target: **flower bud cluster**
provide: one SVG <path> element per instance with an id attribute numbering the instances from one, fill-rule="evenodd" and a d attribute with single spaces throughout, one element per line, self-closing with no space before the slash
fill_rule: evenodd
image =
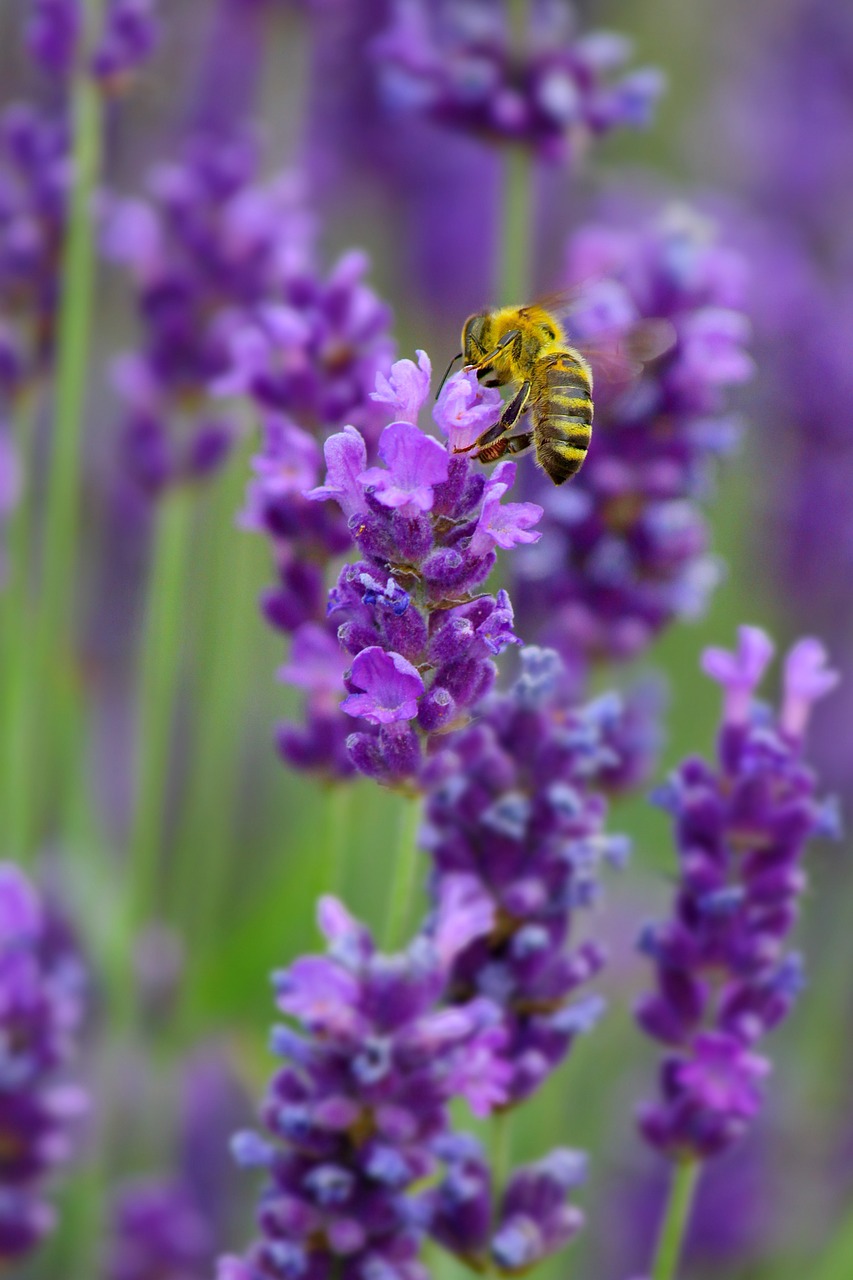
<path id="1" fill-rule="evenodd" d="M 675 210 L 668 218 L 624 232 L 601 224 L 579 232 L 570 249 L 571 278 L 599 282 L 583 287 L 569 337 L 607 348 L 617 358 L 616 382 L 596 377 L 593 438 L 584 466 L 570 484 L 556 490 L 545 477 L 537 480 L 535 494 L 550 518 L 552 535 L 537 553 L 517 557 L 514 594 L 523 617 L 540 620 L 540 637 L 577 661 L 628 660 L 644 652 L 657 635 L 675 620 L 699 615 L 721 571 L 708 549 L 709 535 L 700 504 L 708 495 L 713 461 L 730 450 L 737 438 L 736 423 L 725 412 L 725 390 L 749 377 L 752 365 L 743 348 L 749 326 L 740 309 L 744 269 L 737 255 L 713 243 L 706 226 L 691 215 Z M 631 346 L 649 340 L 671 345 L 636 378 L 628 381 Z"/>
<path id="2" fill-rule="evenodd" d="M 502 1009 L 506 1036 L 505 1056 L 511 1072 L 507 1102 L 515 1105 L 536 1090 L 561 1062 L 577 1035 L 591 1028 L 604 1006 L 600 996 L 577 994 L 601 969 L 606 957 L 600 945 L 590 940 L 569 942 L 576 908 L 587 907 L 597 894 L 599 865 L 604 858 L 621 866 L 628 854 L 628 840 L 605 833 L 606 803 L 600 793 L 601 776 L 619 763 L 607 741 L 620 714 L 619 701 L 610 695 L 579 708 L 566 683 L 564 669 L 556 652 L 527 647 L 521 654 L 521 675 L 509 693 L 494 695 L 479 707 L 477 722 L 459 734 L 425 769 L 427 827 L 424 838 L 433 864 L 432 890 L 439 894 L 445 876 L 474 875 L 494 905 L 495 927 L 459 955 L 450 974 L 454 999 L 488 994 Z"/>
<path id="3" fill-rule="evenodd" d="M 389 312 L 362 280 L 367 265 L 362 255 L 347 254 L 325 275 L 318 265 L 313 227 L 293 178 L 283 174 L 267 182 L 257 180 L 257 151 L 247 138 L 210 133 L 198 133 L 189 141 L 183 161 L 155 167 L 149 179 L 150 200 L 121 200 L 107 213 L 105 251 L 128 267 L 134 276 L 143 338 L 140 348 L 117 362 L 115 380 L 126 406 L 125 455 L 128 468 L 142 487 L 153 494 L 175 481 L 209 474 L 226 458 L 238 427 L 222 396 L 249 394 L 263 411 L 273 410 L 293 421 L 286 428 L 325 432 L 348 421 L 371 422 L 370 394 L 377 374 L 390 364 Z M 273 422 L 269 435 L 280 440 L 283 427 Z M 312 447 L 299 437 L 296 452 Z"/>
<path id="4" fill-rule="evenodd" d="M 300 1031 L 281 1026 L 273 1031 L 273 1049 L 286 1063 L 274 1079 L 262 1114 L 268 1137 L 246 1132 L 235 1137 L 234 1152 L 241 1164 L 265 1168 L 269 1179 L 257 1216 L 261 1237 L 244 1260 L 231 1257 L 220 1262 L 219 1280 L 263 1280 L 288 1275 L 325 1276 L 337 1265 L 354 1277 L 385 1273 L 420 1280 L 427 1274 L 417 1259 L 426 1223 L 411 1190 L 438 1168 L 433 1146 L 448 1130 L 448 1103 L 455 1097 L 465 1098 L 476 1114 L 486 1115 L 505 1099 L 506 1069 L 497 1052 L 503 1040 L 498 1009 L 488 1000 L 477 998 L 449 1009 L 440 1007 L 454 957 L 478 935 L 493 928 L 493 911 L 475 879 L 464 876 L 448 877 L 432 926 L 399 955 L 378 953 L 370 933 L 334 899 L 322 899 L 318 918 L 329 945 L 329 955 L 304 957 L 275 978 L 278 1008 L 298 1022 Z"/>
<path id="5" fill-rule="evenodd" d="M 497 140 L 523 144 L 550 161 L 572 159 L 588 139 L 621 127 L 647 126 L 663 87 L 661 73 L 649 68 L 626 71 L 632 45 L 622 36 L 604 32 L 577 35 L 569 8 L 558 0 L 541 0 L 530 6 L 530 18 L 524 33 L 513 31 L 511 4 L 484 0 L 395 0 L 390 27 L 374 42 L 384 94 L 391 108 L 417 111 L 450 128 Z"/>
<path id="6" fill-rule="evenodd" d="M 150 59 L 159 41 L 159 25 L 156 0 L 107 0 L 102 26 L 89 61 L 90 71 L 104 87 L 116 88 Z M 83 0 L 28 0 L 29 10 L 26 31 L 27 50 L 33 61 L 52 77 L 63 80 L 71 75 L 78 57 L 84 19 Z"/>
<path id="7" fill-rule="evenodd" d="M 21 103 L 8 106 L 0 118 L 0 319 L 0 404 L 6 412 L 50 366 L 54 344 L 58 269 L 64 231 L 66 197 L 68 185 L 68 133 L 66 123 L 28 104 Z"/>
<path id="8" fill-rule="evenodd" d="M 502 1193 L 495 1214 L 492 1170 L 480 1145 L 468 1135 L 453 1135 L 435 1144 L 446 1168 L 441 1182 L 424 1196 L 431 1238 L 478 1273 L 494 1272 L 510 1276 L 522 1274 L 568 1244 L 583 1226 L 584 1214 L 565 1197 L 585 1179 L 587 1161 L 583 1153 L 560 1147 L 538 1162 L 515 1169 Z"/>
<path id="9" fill-rule="evenodd" d="M 86 1105 L 82 1090 L 57 1079 L 71 1058 L 84 1007 L 80 962 L 69 949 L 66 932 L 53 926 L 50 914 L 27 879 L 11 864 L 0 865 L 0 1041 L 3 1047 L 0 1068 L 0 1263 L 8 1264 L 27 1255 L 54 1226 L 54 1213 L 43 1197 L 44 1185 L 51 1172 L 69 1157 L 69 1124 Z"/>
<path id="10" fill-rule="evenodd" d="M 643 1030 L 670 1047 L 660 1070 L 660 1099 L 643 1107 L 638 1118 L 645 1140 L 674 1159 L 704 1159 L 726 1149 L 746 1131 L 762 1103 L 762 1081 L 770 1069 L 769 1061 L 753 1052 L 758 1041 L 788 1015 L 802 984 L 801 957 L 785 950 L 806 882 L 801 860 L 810 836 L 838 834 L 835 807 L 817 798 L 815 777 L 803 760 L 803 739 L 812 705 L 836 684 L 835 673 L 826 669 L 823 648 L 816 640 L 800 640 L 785 659 L 782 707 L 776 715 L 752 698 L 774 651 L 769 638 L 757 628 L 742 627 L 736 654 L 714 649 L 705 651 L 703 668 L 725 691 L 716 767 L 696 758 L 686 759 L 656 797 L 673 818 L 679 858 L 679 875 L 671 919 L 645 929 L 640 946 L 656 967 L 656 991 L 640 1000 L 636 1014 Z"/>
<path id="11" fill-rule="evenodd" d="M 495 676 L 493 657 L 518 640 L 512 628 L 513 610 L 505 590 L 494 596 L 477 592 L 494 567 L 496 546 L 507 548 L 539 538 L 532 530 L 542 512 L 536 504 L 500 502 L 515 478 L 515 463 L 504 463 L 489 474 L 419 430 L 414 421 L 429 390 L 429 359 L 420 352 L 420 365 L 399 361 L 383 393 L 407 419 L 394 422 L 383 431 L 378 450 L 383 466 L 368 466 L 365 438 L 351 426 L 326 441 L 327 482 L 309 495 L 316 500 L 333 498 L 342 510 L 362 559 L 346 565 L 329 597 L 328 617 L 351 664 L 343 679 L 349 696 L 341 704 L 346 715 L 366 720 L 371 729 L 354 732 L 348 740 L 349 753 L 359 771 L 391 784 L 415 777 L 421 765 L 421 739 L 459 727 L 492 686 Z M 494 397 L 484 404 L 469 377 L 461 376 L 462 399 L 473 402 L 467 415 L 479 421 L 485 407 L 494 422 L 499 409 Z M 462 414 L 458 398 L 442 401 L 436 412 L 449 431 L 457 431 Z M 445 417 L 451 402 L 456 407 L 452 422 Z"/>

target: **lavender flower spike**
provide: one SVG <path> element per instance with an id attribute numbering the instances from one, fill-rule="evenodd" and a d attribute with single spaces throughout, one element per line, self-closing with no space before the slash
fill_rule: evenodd
<path id="1" fill-rule="evenodd" d="M 782 709 L 774 718 L 752 696 L 773 651 L 769 638 L 756 628 L 742 627 L 736 654 L 706 650 L 702 667 L 724 686 L 724 704 L 716 768 L 698 759 L 686 759 L 656 798 L 674 819 L 680 868 L 672 919 L 645 929 L 640 946 L 656 967 L 656 991 L 640 1000 L 635 1013 L 643 1030 L 670 1047 L 660 1071 L 660 1100 L 644 1105 L 638 1117 L 645 1140 L 674 1159 L 705 1159 L 726 1149 L 746 1131 L 761 1106 L 763 1083 L 771 1064 L 753 1050 L 762 1037 L 787 1016 L 802 985 L 802 961 L 786 948 L 806 882 L 801 860 L 809 836 L 837 834 L 834 807 L 817 799 L 815 776 L 803 761 L 803 737 L 812 705 L 836 684 L 835 673 L 826 670 L 823 647 L 815 640 L 800 640 L 786 659 Z"/>
<path id="2" fill-rule="evenodd" d="M 600 861 L 622 862 L 627 841 L 605 833 L 606 803 L 601 793 L 601 779 L 620 763 L 611 746 L 611 729 L 620 709 L 611 698 L 578 707 L 571 682 L 556 652 L 531 647 L 521 651 L 521 677 L 508 693 L 492 696 L 479 706 L 477 722 L 458 734 L 426 767 L 422 779 L 426 792 L 426 842 L 433 863 L 432 892 L 441 895 L 446 880 L 464 871 L 476 879 L 493 906 L 498 928 L 477 938 L 457 956 L 452 975 L 456 999 L 487 995 L 499 1005 L 506 1033 L 505 1055 L 510 1069 L 509 1103 L 517 1104 L 541 1086 L 568 1053 L 575 1039 L 593 1026 L 604 1005 L 601 997 L 584 989 L 605 963 L 604 949 L 592 939 L 569 945 L 575 912 L 596 899 Z"/>
<path id="3" fill-rule="evenodd" d="M 83 1010 L 79 965 L 69 955 L 63 938 L 58 945 L 49 914 L 32 886 L 15 866 L 0 863 L 0 1043 L 3 1047 L 0 1074 L 0 1266 L 25 1257 L 54 1227 L 54 1213 L 43 1198 L 44 1185 L 52 1170 L 69 1158 L 69 1123 L 86 1106 L 82 1090 L 61 1081 L 60 1073 L 70 1060 Z"/>
<path id="4" fill-rule="evenodd" d="M 495 923 L 492 909 L 476 881 L 463 875 L 449 881 L 431 930 L 420 935 L 402 955 L 378 954 L 370 933 L 334 899 L 322 900 L 318 917 L 328 942 L 328 955 L 304 957 L 274 979 L 279 1009 L 297 1022 L 299 1029 L 275 1028 L 272 1047 L 286 1063 L 275 1078 L 262 1114 L 267 1135 L 240 1134 L 233 1145 L 240 1163 L 267 1168 L 269 1183 L 257 1210 L 261 1237 L 243 1260 L 228 1257 L 220 1262 L 218 1280 L 277 1280 L 285 1274 L 322 1280 L 337 1265 L 354 1277 L 388 1273 L 404 1280 L 426 1280 L 418 1255 L 426 1224 L 410 1190 L 436 1169 L 435 1143 L 447 1134 L 449 1101 L 460 1095 L 485 1115 L 505 1098 L 507 1071 L 498 1054 L 503 1038 L 498 1011 L 488 1000 L 475 999 L 449 1010 L 441 1007 L 451 966 L 459 950 Z"/>
<path id="5" fill-rule="evenodd" d="M 478 592 L 496 561 L 496 550 L 539 540 L 534 528 L 543 512 L 536 504 L 502 502 L 515 477 L 515 463 L 504 463 L 490 474 L 421 431 L 413 421 L 391 422 L 378 442 L 382 466 L 365 467 L 367 448 L 360 434 L 351 426 L 326 441 L 327 481 L 305 494 L 314 501 L 335 498 L 363 559 L 345 567 L 329 597 L 328 619 L 353 664 L 343 680 L 349 695 L 341 705 L 345 714 L 364 718 L 373 729 L 352 733 L 348 744 L 351 759 L 358 770 L 390 784 L 412 780 L 421 768 L 421 740 L 465 723 L 470 708 L 487 693 L 496 675 L 492 658 L 509 644 L 517 643 L 509 597 L 502 591 L 495 597 Z M 428 393 L 429 359 L 420 351 L 418 367 L 408 360 L 395 363 L 389 378 L 377 378 L 377 399 L 416 418 Z M 472 395 L 467 376 L 463 375 L 465 409 L 458 398 L 452 401 L 453 430 L 463 428 L 466 414 L 481 421 L 485 411 L 496 422 L 501 402 L 490 392 Z"/>

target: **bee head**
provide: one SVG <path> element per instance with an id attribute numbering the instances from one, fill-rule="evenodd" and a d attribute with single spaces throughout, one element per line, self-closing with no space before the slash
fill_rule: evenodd
<path id="1" fill-rule="evenodd" d="M 492 349 L 493 343 L 490 338 L 492 325 L 491 317 L 488 312 L 482 312 L 470 316 L 463 327 L 462 338 L 463 359 L 465 364 L 477 364 L 484 354 Z"/>

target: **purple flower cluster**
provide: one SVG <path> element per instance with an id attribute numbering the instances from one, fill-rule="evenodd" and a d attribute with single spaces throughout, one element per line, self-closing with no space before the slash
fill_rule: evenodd
<path id="1" fill-rule="evenodd" d="M 22 873 L 10 863 L 0 866 L 0 1152 L 0 1263 L 7 1264 L 29 1253 L 54 1226 L 54 1213 L 42 1197 L 47 1176 L 69 1156 L 69 1123 L 86 1106 L 82 1090 L 57 1078 L 72 1056 L 74 1041 L 83 1013 L 83 997 L 79 964 L 70 959 L 63 937 L 52 927 L 50 914 Z"/>
<path id="2" fill-rule="evenodd" d="M 749 327 L 740 309 L 743 267 L 736 254 L 715 244 L 703 221 L 675 209 L 669 216 L 628 231 L 598 223 L 577 233 L 570 247 L 570 278 L 599 282 L 584 289 L 570 332 L 576 340 L 630 346 L 630 334 L 640 334 L 645 322 L 665 322 L 672 345 L 633 382 L 597 380 L 595 426 L 587 460 L 572 484 L 558 491 L 543 477 L 534 490 L 551 520 L 551 536 L 533 553 L 517 557 L 515 596 L 521 616 L 540 619 L 540 636 L 575 661 L 628 660 L 642 653 L 661 630 L 676 618 L 697 616 L 719 576 L 719 568 L 708 552 L 709 537 L 700 502 L 708 493 L 712 460 L 731 450 L 737 426 L 724 411 L 724 390 L 750 376 L 751 362 L 742 349 Z"/>
<path id="3" fill-rule="evenodd" d="M 349 253 L 324 276 L 317 263 L 313 228 L 294 178 L 283 175 L 266 182 L 256 180 L 257 149 L 245 138 L 200 132 L 188 142 L 184 161 L 155 167 L 149 182 L 151 199 L 118 201 L 106 219 L 105 251 L 128 265 L 134 276 L 144 339 L 139 350 L 120 359 L 116 369 L 116 384 L 127 406 L 125 453 L 129 469 L 145 489 L 155 492 L 173 481 L 208 474 L 226 457 L 236 431 L 234 417 L 220 397 L 248 393 L 264 411 L 273 410 L 320 434 L 353 419 L 368 428 L 373 416 L 369 396 L 377 373 L 390 364 L 389 313 L 363 281 L 366 263 L 362 255 Z M 272 425 L 270 436 L 283 442 L 282 429 Z M 280 487 L 273 483 L 272 500 L 281 503 Z"/>
<path id="4" fill-rule="evenodd" d="M 557 0 L 539 0 L 530 6 L 530 20 L 523 35 L 513 30 L 509 4 L 497 4 L 492 0 L 443 0 L 429 5 L 422 0 L 396 0 L 390 27 L 373 42 L 385 95 L 390 107 L 417 111 L 442 124 L 480 136 L 528 145 L 544 158 L 558 161 L 574 157 L 589 137 L 604 134 L 618 127 L 642 127 L 648 123 L 663 86 L 660 73 L 651 69 L 625 71 L 632 47 L 624 37 L 604 32 L 577 35 L 569 7 Z"/>
<path id="5" fill-rule="evenodd" d="M 606 957 L 595 941 L 568 942 L 575 908 L 586 906 L 596 897 L 599 865 L 604 858 L 621 866 L 629 852 L 626 838 L 605 834 L 606 803 L 598 790 L 602 774 L 619 762 L 608 740 L 620 714 L 618 699 L 608 696 L 579 708 L 557 653 L 530 647 L 521 652 L 521 675 L 510 692 L 493 696 L 478 708 L 477 722 L 456 735 L 425 771 L 428 822 L 424 837 L 433 865 L 433 891 L 440 894 L 445 876 L 473 875 L 494 905 L 495 928 L 459 953 L 450 976 L 453 999 L 485 995 L 501 1006 L 506 1034 L 505 1057 L 511 1071 L 507 1102 L 515 1105 L 537 1089 L 563 1059 L 577 1035 L 592 1027 L 604 1005 L 599 995 L 577 994 L 598 972 Z"/>
<path id="6" fill-rule="evenodd" d="M 371 728 L 354 732 L 346 745 L 358 770 L 386 782 L 400 782 L 417 774 L 422 759 L 419 732 L 429 738 L 460 726 L 495 681 L 493 657 L 518 640 L 512 629 L 513 611 L 506 591 L 493 596 L 477 592 L 494 567 L 496 550 L 538 540 L 533 530 L 542 508 L 530 503 L 501 503 L 515 476 L 515 463 L 503 463 L 490 474 L 420 430 L 414 422 L 429 390 L 429 359 L 421 351 L 418 366 L 406 360 L 396 363 L 390 379 L 381 380 L 376 394 L 400 416 L 384 430 L 378 446 L 382 466 L 368 466 L 366 440 L 353 426 L 331 437 L 325 445 L 327 483 L 308 494 L 315 500 L 333 498 L 341 509 L 362 559 L 345 566 L 329 598 L 328 617 L 351 664 L 343 679 L 348 693 L 341 706 L 346 715 L 366 721 Z M 468 375 L 451 380 L 434 413 L 454 447 L 499 413 L 499 398 L 481 393 Z"/>
<path id="7" fill-rule="evenodd" d="M 498 1011 L 490 1001 L 479 998 L 447 1008 L 440 1007 L 454 959 L 474 938 L 493 929 L 493 908 L 473 877 L 447 877 L 432 926 L 399 955 L 379 954 L 369 932 L 332 898 L 322 899 L 318 919 L 329 944 L 329 955 L 304 957 L 275 978 L 278 1008 L 298 1022 L 301 1031 L 279 1026 L 273 1033 L 273 1048 L 286 1064 L 275 1077 L 262 1115 L 269 1138 L 246 1132 L 235 1137 L 234 1151 L 241 1164 L 266 1168 L 269 1180 L 257 1214 L 262 1237 L 243 1260 L 228 1258 L 220 1262 L 219 1280 L 250 1280 L 297 1275 L 321 1280 L 338 1267 L 352 1279 L 384 1273 L 419 1280 L 427 1274 L 417 1259 L 426 1219 L 410 1190 L 438 1167 L 433 1145 L 448 1132 L 448 1103 L 463 1096 L 476 1113 L 484 1116 L 505 1099 L 507 1070 L 497 1053 L 503 1038 Z"/>
<path id="8" fill-rule="evenodd" d="M 643 1106 L 639 1119 L 645 1140 L 674 1159 L 704 1159 L 724 1150 L 746 1131 L 762 1103 L 762 1083 L 771 1065 L 754 1051 L 757 1042 L 787 1015 L 803 982 L 800 957 L 785 950 L 806 882 L 801 862 L 808 837 L 838 833 L 835 807 L 817 799 L 815 777 L 803 760 L 803 739 L 812 705 L 834 686 L 837 676 L 825 668 L 825 653 L 817 640 L 802 640 L 792 648 L 785 662 L 782 705 L 776 716 L 752 698 L 774 651 L 769 638 L 757 628 L 742 627 L 736 654 L 714 649 L 705 651 L 703 669 L 724 688 L 724 705 L 716 768 L 697 758 L 687 759 L 658 794 L 657 800 L 674 818 L 679 860 L 679 876 L 672 918 L 646 930 L 640 945 L 656 966 L 657 989 L 638 1004 L 637 1016 L 642 1029 L 671 1048 L 660 1069 L 660 1100 Z"/>
<path id="9" fill-rule="evenodd" d="M 115 88 L 147 62 L 157 46 L 159 35 L 156 0 L 108 0 L 100 33 L 95 42 L 89 63 L 92 73 L 102 85 Z M 29 13 L 26 29 L 27 50 L 34 62 L 52 77 L 65 78 L 71 74 L 79 54 L 78 48 L 82 33 L 84 14 L 81 0 L 29 0 Z"/>
<path id="10" fill-rule="evenodd" d="M 180 1182 L 151 1181 L 130 1186 L 120 1194 L 114 1210 L 114 1240 L 107 1270 L 109 1280 L 152 1280 L 163 1277 L 167 1280 L 199 1280 L 210 1275 L 215 1258 L 216 1243 L 210 1222 L 187 1188 Z"/>
<path id="11" fill-rule="evenodd" d="M 104 1274 L 108 1280 L 210 1280 L 217 1252 L 230 1237 L 245 1207 L 228 1146 L 231 1133 L 251 1116 L 248 1100 L 219 1049 L 207 1046 L 193 1054 L 184 1072 L 182 1105 L 177 1120 L 177 1142 L 172 1168 L 167 1175 L 135 1181 L 121 1187 L 112 1206 L 111 1239 Z"/>
<path id="12" fill-rule="evenodd" d="M 0 118 L 0 317 L 0 402 L 7 411 L 50 365 L 53 352 L 58 268 L 64 231 L 65 205 L 68 182 L 68 133 L 65 123 L 25 103 L 9 105 Z"/>
<path id="13" fill-rule="evenodd" d="M 580 1231 L 585 1217 L 578 1208 L 566 1201 L 566 1195 L 585 1179 L 586 1159 L 582 1153 L 563 1148 L 556 1149 L 539 1162 L 515 1170 L 502 1193 L 495 1213 L 492 1170 L 479 1144 L 469 1136 L 453 1134 L 435 1145 L 446 1167 L 441 1183 L 424 1197 L 430 1234 L 436 1242 L 479 1274 L 491 1271 L 510 1276 L 522 1274 L 565 1246 Z"/>

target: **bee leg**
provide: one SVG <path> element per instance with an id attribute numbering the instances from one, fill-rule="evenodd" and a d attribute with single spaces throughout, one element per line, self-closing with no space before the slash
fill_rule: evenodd
<path id="1" fill-rule="evenodd" d="M 503 441 L 506 447 L 506 452 L 512 454 L 520 453 L 529 448 L 533 443 L 533 432 L 527 432 L 522 434 L 510 437 Z"/>
<path id="2" fill-rule="evenodd" d="M 500 438 L 480 449 L 476 460 L 485 463 L 491 463 L 496 461 L 507 454 L 517 454 L 529 448 L 533 442 L 533 432 L 528 432 L 520 435 Z"/>
<path id="3" fill-rule="evenodd" d="M 524 381 L 515 395 L 507 404 L 499 421 L 476 441 L 476 445 L 480 447 L 486 446 L 503 435 L 514 426 L 524 411 L 530 394 L 530 381 Z"/>
<path id="4" fill-rule="evenodd" d="M 522 335 L 520 330 L 513 329 L 504 334 L 493 350 L 484 355 L 482 359 L 476 363 L 462 366 L 467 371 L 476 370 L 479 381 L 492 372 L 491 366 L 494 360 L 503 353 L 504 349 L 510 344 L 519 343 Z"/>

